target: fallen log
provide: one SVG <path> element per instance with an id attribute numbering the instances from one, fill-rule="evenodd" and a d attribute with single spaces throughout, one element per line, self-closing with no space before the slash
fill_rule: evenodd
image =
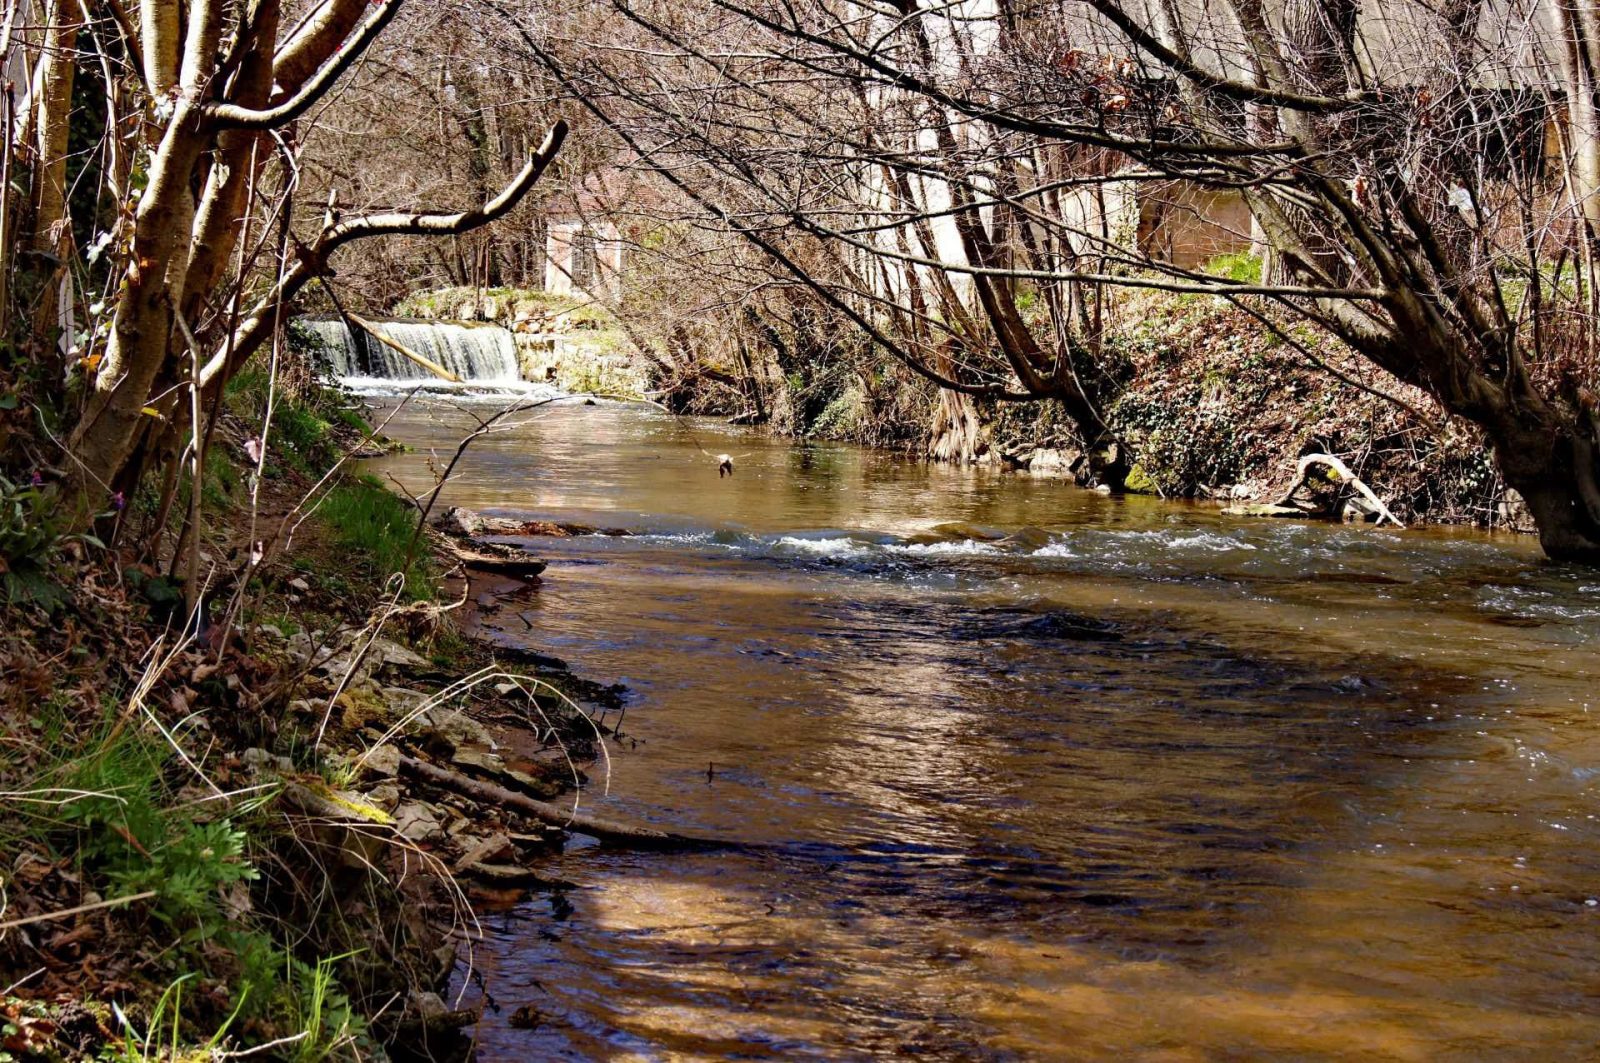
<path id="1" fill-rule="evenodd" d="M 594 837 L 608 844 L 639 849 L 669 850 L 733 848 L 738 844 L 714 839 L 697 838 L 625 823 L 605 817 L 581 813 L 532 798 L 497 785 L 473 779 L 414 757 L 404 756 L 400 759 L 400 773 L 419 781 L 452 791 L 479 802 L 508 809 L 548 824 Z"/>

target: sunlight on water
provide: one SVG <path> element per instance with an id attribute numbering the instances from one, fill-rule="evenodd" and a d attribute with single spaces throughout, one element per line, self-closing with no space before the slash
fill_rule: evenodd
<path id="1" fill-rule="evenodd" d="M 609 796 L 585 799 L 617 814 L 765 843 L 761 852 L 642 856 L 577 845 L 549 870 L 579 885 L 494 916 L 476 956 L 499 1011 L 484 1023 L 483 1058 L 1380 1059 L 1581 1059 L 1600 1041 L 1600 789 L 1599 586 L 1590 572 L 1542 563 L 1531 541 L 1453 531 L 1398 531 L 1223 519 L 1212 508 L 1103 497 L 1048 481 L 912 463 L 838 446 L 793 447 L 712 424 L 614 406 L 549 408 L 478 444 L 442 503 L 630 529 L 637 535 L 536 541 L 551 565 L 532 599 L 484 619 L 504 637 L 570 658 L 581 673 L 632 687 Z M 416 451 L 372 463 L 416 490 L 428 484 L 423 454 L 453 447 L 465 418 L 443 406 L 415 406 L 390 425 Z M 511 1029 L 507 1016 L 526 1003 L 543 1016 L 536 1029 Z M 729 480 L 705 454 L 745 453 Z"/>

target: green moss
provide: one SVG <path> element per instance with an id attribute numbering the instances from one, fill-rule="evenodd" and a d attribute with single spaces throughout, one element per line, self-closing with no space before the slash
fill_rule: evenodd
<path id="1" fill-rule="evenodd" d="M 1159 489 L 1156 483 L 1145 470 L 1142 465 L 1136 463 L 1131 468 L 1125 481 L 1124 487 L 1128 492 L 1143 494 L 1159 494 Z"/>
<path id="2" fill-rule="evenodd" d="M 1206 262 L 1202 272 L 1227 278 L 1240 283 L 1259 284 L 1262 276 L 1262 262 L 1261 257 L 1247 253 L 1232 253 L 1215 257 Z"/>

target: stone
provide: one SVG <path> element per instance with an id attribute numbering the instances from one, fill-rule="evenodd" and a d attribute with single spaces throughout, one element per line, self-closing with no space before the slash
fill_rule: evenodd
<path id="1" fill-rule="evenodd" d="M 309 593 L 311 586 L 303 577 L 296 577 L 289 580 L 287 584 L 290 588 L 302 594 Z"/>
<path id="2" fill-rule="evenodd" d="M 389 813 L 393 813 L 398 807 L 402 798 L 402 793 L 398 785 L 391 783 L 384 783 L 367 792 L 365 798 L 367 802 Z"/>
<path id="3" fill-rule="evenodd" d="M 535 1006 L 528 1004 L 519 1007 L 512 1013 L 508 1021 L 510 1026 L 517 1029 L 535 1029 L 544 1022 L 544 1016 Z"/>
<path id="4" fill-rule="evenodd" d="M 295 769 L 292 761 L 288 757 L 275 755 L 264 749 L 257 747 L 252 747 L 242 751 L 241 760 L 246 769 L 257 774 L 269 771 L 281 774 L 293 773 Z"/>
<path id="5" fill-rule="evenodd" d="M 390 686 L 382 688 L 381 694 L 387 706 L 389 717 L 398 720 L 407 717 L 421 709 L 431 698 L 430 694 L 403 687 Z"/>
<path id="6" fill-rule="evenodd" d="M 340 719 L 343 726 L 350 730 L 358 730 L 373 722 L 386 719 L 389 714 L 389 704 L 370 681 L 352 684 L 337 697 L 336 704 L 341 711 Z"/>
<path id="7" fill-rule="evenodd" d="M 1027 467 L 1031 473 L 1047 475 L 1068 475 L 1082 461 L 1082 453 L 1068 449 L 1042 448 L 1033 451 L 1027 461 Z"/>
<path id="8" fill-rule="evenodd" d="M 1535 527 L 1530 511 L 1523 497 L 1515 489 L 1506 488 L 1496 506 L 1497 517 L 1510 529 L 1520 531 L 1533 531 Z"/>
<path id="9" fill-rule="evenodd" d="M 439 994 L 429 991 L 414 991 L 410 992 L 410 1002 L 413 1009 L 419 1016 L 425 1020 L 433 1018 L 446 1014 L 450 1011 Z"/>
<path id="10" fill-rule="evenodd" d="M 406 647 L 393 640 L 381 637 L 372 641 L 366 655 L 367 666 L 374 672 L 390 667 L 412 670 L 429 671 L 434 669 L 432 662 Z"/>
<path id="11" fill-rule="evenodd" d="M 403 837 L 413 842 L 423 843 L 440 841 L 444 839 L 443 829 L 433 809 L 424 802 L 415 801 L 398 806 L 393 814 L 395 830 Z"/>
<path id="12" fill-rule="evenodd" d="M 504 775 L 508 770 L 506 763 L 499 755 L 486 750 L 468 747 L 459 747 L 451 755 L 451 764 L 490 775 Z"/>
<path id="13" fill-rule="evenodd" d="M 455 864 L 455 871 L 464 872 L 486 863 L 498 862 L 514 858 L 515 849 L 509 837 L 503 833 L 497 832 L 470 845 Z"/>
<path id="14" fill-rule="evenodd" d="M 437 706 L 422 713 L 416 718 L 421 730 L 439 737 L 454 749 L 464 746 L 477 746 L 492 749 L 497 747 L 488 730 L 460 710 L 442 706 Z"/>
<path id="15" fill-rule="evenodd" d="M 372 775 L 384 778 L 394 778 L 398 776 L 400 768 L 401 754 L 398 748 L 391 744 L 385 743 L 368 750 L 361 761 L 364 771 Z"/>
<path id="16" fill-rule="evenodd" d="M 461 507 L 450 507 L 439 520 L 437 526 L 445 533 L 471 539 L 483 534 L 484 526 L 482 519 L 474 511 Z"/>
<path id="17" fill-rule="evenodd" d="M 469 872 L 476 878 L 502 886 L 525 885 L 540 884 L 544 880 L 538 873 L 530 869 L 514 865 L 483 862 L 470 867 Z"/>

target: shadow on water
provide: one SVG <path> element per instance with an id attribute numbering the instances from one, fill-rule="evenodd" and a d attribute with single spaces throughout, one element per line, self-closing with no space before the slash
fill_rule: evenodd
<path id="1" fill-rule="evenodd" d="M 1527 543 L 1478 536 L 1224 522 L 1209 510 L 1103 499 L 1056 484 L 906 464 L 837 446 L 790 450 L 753 436 L 721 447 L 754 452 L 726 484 L 698 456 L 720 428 L 606 408 L 559 412 L 485 443 L 446 502 L 634 528 L 633 538 L 539 541 L 552 565 L 537 593 L 494 616 L 504 638 L 529 641 L 634 690 L 608 793 L 584 796 L 616 813 L 770 845 L 761 851 L 638 856 L 577 844 L 551 871 L 582 886 L 492 917 L 473 955 L 495 1004 L 482 1028 L 483 1058 L 1416 1059 L 1582 1058 L 1600 1039 L 1600 835 L 1595 822 L 1600 740 L 1593 728 L 1600 577 L 1537 562 Z M 449 439 L 448 413 L 402 418 L 399 436 L 425 449 Z M 413 487 L 425 476 L 415 455 L 385 462 Z M 540 1018 L 533 1029 L 512 1029 L 508 1013 L 527 1004 Z"/>

